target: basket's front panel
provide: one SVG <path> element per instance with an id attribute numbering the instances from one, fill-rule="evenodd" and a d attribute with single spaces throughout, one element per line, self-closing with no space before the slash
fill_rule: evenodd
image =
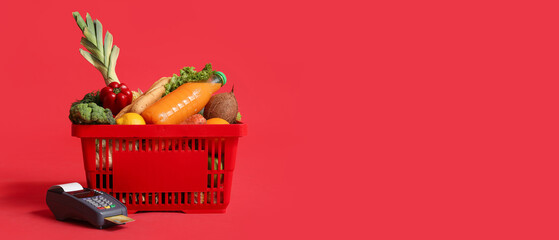
<path id="1" fill-rule="evenodd" d="M 234 166 L 238 138 L 209 138 L 205 139 L 179 138 L 152 138 L 148 139 L 134 138 L 125 139 L 95 139 L 83 144 L 84 150 L 84 158 L 89 187 L 94 188 L 107 192 L 125 204 L 129 210 L 138 211 L 181 211 L 195 213 L 224 212 L 229 202 L 232 174 Z M 86 159 L 86 147 L 89 151 Z"/>
<path id="2" fill-rule="evenodd" d="M 205 191 L 207 183 L 206 173 L 207 165 L 207 153 L 202 151 L 115 151 L 113 156 L 118 161 L 114 161 L 113 174 L 113 190 L 117 192 L 150 192 L 159 191 L 174 192 Z"/>

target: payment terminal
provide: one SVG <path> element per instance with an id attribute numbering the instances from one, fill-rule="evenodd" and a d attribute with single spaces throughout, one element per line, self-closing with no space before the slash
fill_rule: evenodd
<path id="1" fill-rule="evenodd" d="M 61 220 L 72 219 L 85 221 L 100 229 L 133 221 L 135 221 L 127 216 L 127 211 L 126 206 L 112 196 L 101 191 L 82 187 L 78 182 L 56 185 L 49 188 L 46 197 L 46 203 L 54 215 L 57 220 Z"/>

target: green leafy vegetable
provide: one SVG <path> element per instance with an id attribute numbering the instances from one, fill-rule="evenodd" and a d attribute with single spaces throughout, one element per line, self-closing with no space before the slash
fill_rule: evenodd
<path id="1" fill-rule="evenodd" d="M 192 82 L 202 82 L 207 80 L 216 72 L 212 70 L 212 63 L 208 63 L 200 72 L 196 72 L 194 67 L 185 67 L 180 70 L 180 75 L 173 74 L 172 78 L 171 78 L 170 82 L 165 85 L 165 92 L 163 96 L 168 94 L 173 91 L 180 86 L 185 83 Z"/>
<path id="2" fill-rule="evenodd" d="M 72 14 L 84 36 L 79 43 L 88 50 L 79 49 L 82 56 L 96 68 L 100 71 L 105 81 L 106 86 L 112 82 L 116 82 L 120 83 L 115 71 L 116 64 L 119 53 L 119 49 L 115 44 L 113 47 L 113 38 L 110 32 L 107 31 L 105 35 L 105 45 L 103 45 L 103 28 L 101 22 L 97 20 L 92 20 L 91 16 L 87 12 L 86 17 L 86 21 L 84 21 L 79 12 L 73 12 Z"/>
<path id="3" fill-rule="evenodd" d="M 70 105 L 73 106 L 80 103 L 88 103 L 92 102 L 98 104 L 96 105 L 101 105 L 101 102 L 99 96 L 99 91 L 93 91 L 95 92 L 88 93 L 80 100 L 78 100 Z"/>

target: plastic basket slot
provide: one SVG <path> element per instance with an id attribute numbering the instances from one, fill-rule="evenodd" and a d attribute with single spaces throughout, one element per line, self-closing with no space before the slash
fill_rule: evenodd
<path id="1" fill-rule="evenodd" d="M 223 171 L 226 165 L 226 161 L 224 151 L 226 142 L 223 138 L 219 139 L 214 139 L 206 140 L 210 142 L 210 151 L 208 151 L 208 188 L 218 189 L 222 187 L 224 180 Z"/>
<path id="2" fill-rule="evenodd" d="M 114 139 L 113 142 L 114 142 L 113 147 L 113 152 L 116 151 L 120 151 L 121 141 L 120 139 Z"/>
<path id="3" fill-rule="evenodd" d="M 98 139 L 98 148 L 99 160 L 99 164 L 98 169 L 102 171 L 105 167 L 105 153 L 103 145 L 103 139 Z"/>
<path id="4" fill-rule="evenodd" d="M 96 170 L 101 171 L 105 171 L 105 172 L 109 171 L 112 166 L 112 156 L 111 147 L 110 149 L 111 144 L 108 140 L 104 139 L 95 139 L 95 160 Z"/>
<path id="5" fill-rule="evenodd" d="M 137 204 L 136 199 L 137 201 L 137 197 L 135 193 L 128 193 L 129 199 L 129 204 L 131 205 L 135 205 Z"/>
<path id="6" fill-rule="evenodd" d="M 107 176 L 106 174 L 102 174 L 102 188 L 105 189 L 107 188 Z"/>
<path id="7" fill-rule="evenodd" d="M 100 170 L 102 162 L 102 153 L 100 152 L 101 146 L 100 148 L 101 144 L 99 140 L 100 139 L 95 139 L 95 168 L 96 170 Z"/>
<path id="8" fill-rule="evenodd" d="M 113 187 L 113 175 L 111 174 L 107 176 L 109 176 L 108 185 L 109 183 L 109 189 L 111 189 L 112 191 Z"/>
<path id="9" fill-rule="evenodd" d="M 112 171 L 112 166 L 114 158 L 113 157 L 115 151 L 116 139 L 111 139 L 109 143 L 109 171 Z"/>
<path id="10" fill-rule="evenodd" d="M 103 162 L 103 170 L 105 171 L 109 171 L 109 144 L 108 140 L 104 139 L 102 140 L 102 144 Z"/>
<path id="11" fill-rule="evenodd" d="M 131 139 L 124 139 L 123 143 L 125 144 L 123 145 L 124 149 L 123 152 L 131 152 L 133 148 L 132 149 L 133 140 Z"/>
<path id="12" fill-rule="evenodd" d="M 215 204 L 219 203 L 220 201 L 220 192 L 222 191 L 217 190 L 213 193 L 215 193 Z"/>
<path id="13" fill-rule="evenodd" d="M 95 188 L 99 189 L 100 187 L 100 176 L 99 174 L 95 174 L 95 178 L 96 180 L 95 184 Z"/>
<path id="14" fill-rule="evenodd" d="M 127 151 L 127 140 L 125 139 L 121 139 L 121 147 L 120 145 L 121 151 Z"/>
<path id="15" fill-rule="evenodd" d="M 224 139 L 220 139 L 219 141 L 218 150 L 218 160 L 217 158 L 218 165 L 217 163 L 218 169 L 214 169 L 217 170 L 223 170 L 222 164 L 223 165 L 225 165 L 224 157 L 223 152 L 225 142 Z M 216 188 L 220 188 L 223 180 L 223 175 L 221 174 L 219 174 L 217 180 Z"/>
<path id="16" fill-rule="evenodd" d="M 194 150 L 192 148 L 192 144 L 194 141 L 194 139 L 188 138 L 184 140 L 185 142 L 185 146 L 186 144 L 185 149 L 186 151 L 190 151 Z"/>

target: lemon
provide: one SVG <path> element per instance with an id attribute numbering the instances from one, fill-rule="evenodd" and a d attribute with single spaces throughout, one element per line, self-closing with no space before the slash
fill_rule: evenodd
<path id="1" fill-rule="evenodd" d="M 116 119 L 116 123 L 119 125 L 144 125 L 146 124 L 142 116 L 136 113 L 126 113 L 120 118 Z"/>
<path id="2" fill-rule="evenodd" d="M 206 121 L 206 124 L 230 124 L 227 121 L 221 118 L 211 118 Z"/>

